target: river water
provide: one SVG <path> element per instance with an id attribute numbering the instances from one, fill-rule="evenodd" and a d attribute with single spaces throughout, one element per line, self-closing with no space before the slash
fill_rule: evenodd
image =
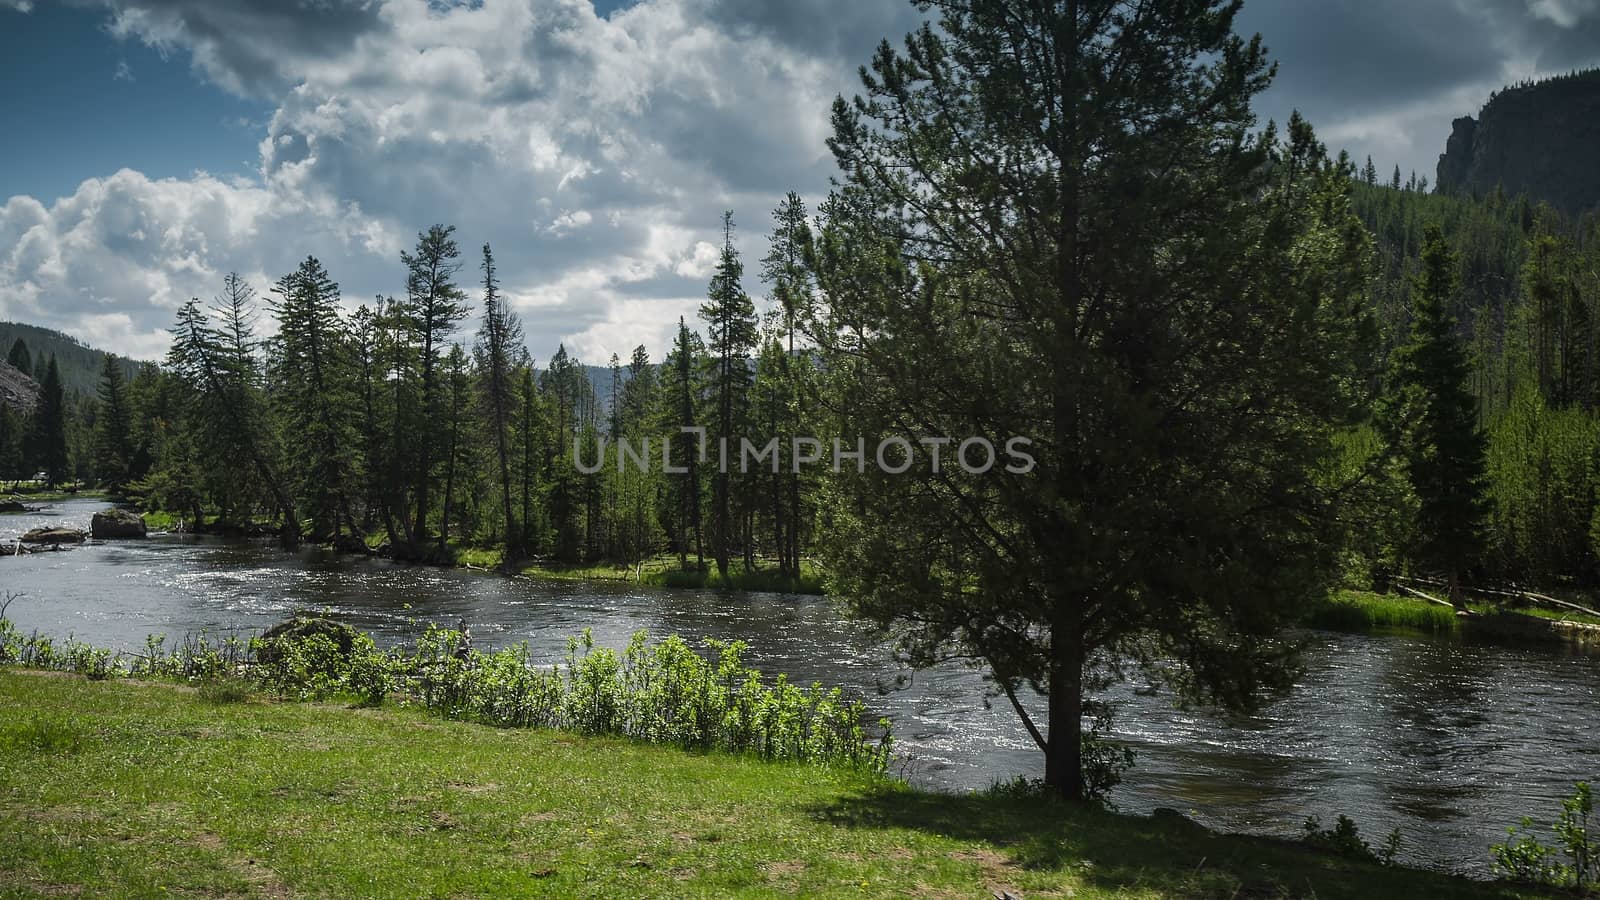
<path id="1" fill-rule="evenodd" d="M 1133 813 L 1169 805 L 1216 829 L 1294 836 L 1307 816 L 1351 816 L 1375 846 L 1396 825 L 1405 834 L 1402 857 L 1410 863 L 1478 875 L 1488 874 L 1488 847 L 1526 814 L 1546 825 L 1578 779 L 1600 781 L 1600 657 L 1544 647 L 1505 647 L 1414 637 L 1316 633 L 1303 676 L 1287 695 L 1251 717 L 1174 710 L 1165 699 L 1121 692 L 1117 733 L 1137 754 L 1136 765 L 1112 799 Z M 947 790 L 982 788 L 997 779 L 1042 774 L 1042 761 L 1004 699 L 988 703 L 980 672 L 955 665 L 910 674 L 823 599 L 785 595 L 653 590 L 620 585 L 547 582 L 330 555 L 316 550 L 289 554 L 263 542 L 230 542 L 195 536 L 155 535 L 144 541 L 90 542 L 69 551 L 0 559 L 0 592 L 22 593 L 8 613 L 20 628 L 132 650 L 150 633 L 251 634 L 302 608 L 323 610 L 388 642 L 408 641 L 428 623 L 468 623 L 480 647 L 527 640 L 538 658 L 557 660 L 568 636 L 591 626 L 599 643 L 620 648 L 633 631 L 744 640 L 750 665 L 800 681 L 842 686 L 895 725 L 902 773 L 914 783 Z M 0 516 L 0 541 L 40 524 L 85 526 L 98 501 L 68 501 L 36 514 Z"/>

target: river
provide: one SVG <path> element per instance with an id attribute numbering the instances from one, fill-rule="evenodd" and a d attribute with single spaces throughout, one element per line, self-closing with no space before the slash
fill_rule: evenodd
<path id="1" fill-rule="evenodd" d="M 1132 813 L 1169 805 L 1217 829 L 1294 836 L 1308 815 L 1352 817 L 1375 847 L 1397 825 L 1405 836 L 1401 857 L 1412 864 L 1487 876 L 1490 846 L 1526 814 L 1547 825 L 1576 780 L 1600 780 L 1600 657 L 1546 647 L 1507 647 L 1419 637 L 1359 635 L 1316 632 L 1304 674 L 1288 694 L 1250 717 L 1175 710 L 1165 699 L 1120 691 L 1117 736 L 1134 748 L 1138 761 L 1112 799 Z M 527 640 L 538 658 L 556 660 L 568 636 L 590 626 L 599 643 L 620 648 L 633 631 L 744 640 L 750 665 L 800 681 L 842 686 L 894 722 L 903 773 L 913 783 L 946 790 L 978 789 L 998 779 L 1041 774 L 1043 762 L 1004 699 L 988 703 L 981 673 L 955 664 L 910 674 L 824 599 L 784 595 L 655 590 L 621 585 L 547 582 L 330 555 L 321 551 L 283 552 L 269 543 L 155 534 L 145 541 L 91 542 L 65 552 L 0 558 L 0 592 L 21 593 L 8 615 L 21 629 L 136 650 L 148 633 L 256 633 L 298 609 L 323 610 L 388 642 L 408 641 L 428 623 L 468 623 L 480 647 Z M 0 516 L 0 541 L 43 523 L 82 526 L 103 503 L 83 500 L 60 503 L 40 513 Z"/>

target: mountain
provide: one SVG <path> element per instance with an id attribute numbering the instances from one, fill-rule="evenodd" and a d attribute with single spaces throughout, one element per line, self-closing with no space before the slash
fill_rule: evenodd
<path id="1" fill-rule="evenodd" d="M 25 373 L 38 379 L 52 354 L 56 357 L 59 372 L 65 390 L 93 396 L 97 391 L 103 369 L 105 352 L 89 346 L 69 335 L 46 328 L 14 322 L 0 322 L 0 359 L 4 359 L 18 338 L 25 341 L 36 371 Z M 121 361 L 126 377 L 131 379 L 144 363 L 125 359 Z"/>
<path id="2" fill-rule="evenodd" d="M 1477 116 L 1457 118 L 1437 168 L 1437 183 L 1440 193 L 1484 197 L 1500 187 L 1510 196 L 1523 194 L 1575 215 L 1600 205 L 1600 129 L 1600 68 L 1535 82 L 1525 82 L 1493 94 Z"/>

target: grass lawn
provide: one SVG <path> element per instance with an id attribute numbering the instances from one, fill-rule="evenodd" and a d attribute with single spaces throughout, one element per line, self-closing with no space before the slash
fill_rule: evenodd
<path id="1" fill-rule="evenodd" d="M 1063 809 L 1040 801 L 930 794 L 848 773 L 543 731 L 506 730 L 429 718 L 415 710 L 264 701 L 222 702 L 185 687 L 138 681 L 90 682 L 74 676 L 6 670 L 0 681 L 0 896 L 214 894 L 249 896 L 637 896 L 782 895 L 991 897 L 1003 889 L 1023 897 L 1536 897 L 1502 886 L 1350 861 L 1284 842 L 1210 834 L 1190 823 Z"/>

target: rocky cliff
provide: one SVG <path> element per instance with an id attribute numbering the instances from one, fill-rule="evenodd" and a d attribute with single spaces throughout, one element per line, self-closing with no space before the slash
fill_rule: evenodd
<path id="1" fill-rule="evenodd" d="M 39 388 L 33 379 L 0 359 L 0 402 L 17 410 L 30 411 L 36 404 Z"/>
<path id="2" fill-rule="evenodd" d="M 1493 94 L 1476 119 L 1470 116 L 1456 119 L 1444 153 L 1439 160 L 1436 182 L 1441 193 L 1484 195 L 1501 186 L 1510 196 L 1523 193 L 1571 213 L 1600 206 L 1600 98 L 1600 70 L 1591 70 L 1538 82 L 1520 84 Z"/>

